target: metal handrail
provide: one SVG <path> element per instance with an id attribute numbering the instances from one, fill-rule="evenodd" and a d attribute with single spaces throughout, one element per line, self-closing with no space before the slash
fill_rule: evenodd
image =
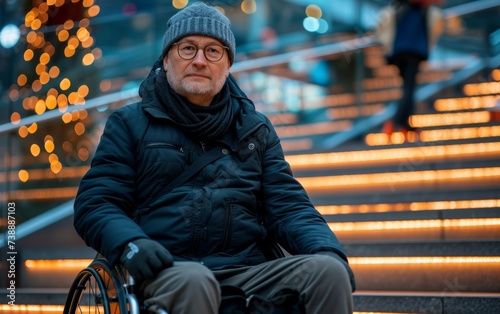
<path id="1" fill-rule="evenodd" d="M 84 105 L 76 105 L 69 107 L 66 111 L 62 112 L 58 110 L 52 110 L 40 115 L 36 115 L 23 118 L 17 123 L 6 123 L 0 126 L 0 135 L 14 130 L 22 126 L 53 120 L 62 116 L 63 114 L 86 109 L 91 109 L 105 106 L 110 104 L 110 103 L 122 101 L 130 101 L 139 97 L 137 89 L 130 89 L 94 98 L 86 101 Z"/>
<path id="2" fill-rule="evenodd" d="M 447 17 L 451 17 L 464 16 L 470 14 L 475 13 L 496 7 L 500 6 L 500 2 L 497 0 L 484 0 L 482 1 L 478 1 L 470 2 L 458 5 L 444 10 L 444 12 Z"/>
<path id="3" fill-rule="evenodd" d="M 367 35 L 361 37 L 321 46 L 294 51 L 250 60 L 242 61 L 234 64 L 231 70 L 232 73 L 247 71 L 255 69 L 284 64 L 298 60 L 308 60 L 344 53 L 350 53 L 368 47 L 377 43 L 372 35 Z"/>

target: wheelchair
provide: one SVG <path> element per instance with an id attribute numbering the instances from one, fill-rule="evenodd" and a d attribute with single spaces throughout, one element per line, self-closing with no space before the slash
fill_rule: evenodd
<path id="1" fill-rule="evenodd" d="M 86 313 L 103 314 L 140 314 L 145 313 L 164 314 L 168 314 L 166 311 L 152 307 L 147 308 L 143 306 L 134 290 L 135 287 L 133 277 L 129 276 L 121 266 L 112 267 L 106 259 L 98 255 L 85 269 L 81 270 L 75 278 L 68 293 L 64 307 L 63 314 L 82 314 Z"/>

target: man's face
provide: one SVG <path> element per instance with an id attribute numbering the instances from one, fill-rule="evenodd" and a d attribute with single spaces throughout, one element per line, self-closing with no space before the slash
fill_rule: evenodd
<path id="1" fill-rule="evenodd" d="M 189 60 L 185 60 L 179 56 L 177 45 L 172 45 L 163 60 L 164 68 L 166 72 L 167 79 L 172 88 L 179 94 L 187 99 L 194 104 L 204 106 L 209 106 L 213 98 L 222 88 L 229 74 L 230 65 L 228 53 L 225 49 L 224 54 L 221 60 L 214 62 L 208 61 L 203 52 L 204 46 L 215 44 L 223 46 L 221 42 L 211 37 L 195 35 L 197 36 L 188 36 L 184 37 L 177 42 L 182 43 L 190 43 L 200 48 L 193 59 Z"/>

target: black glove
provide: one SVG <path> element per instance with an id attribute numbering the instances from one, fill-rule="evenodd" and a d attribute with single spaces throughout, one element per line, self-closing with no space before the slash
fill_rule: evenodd
<path id="1" fill-rule="evenodd" d="M 169 251 L 158 242 L 150 239 L 139 239 L 128 243 L 125 247 L 120 259 L 121 264 L 123 265 L 136 281 L 141 282 L 154 276 L 164 269 L 173 266 L 173 259 Z"/>
<path id="2" fill-rule="evenodd" d="M 319 251 L 321 252 L 317 252 L 317 254 L 326 255 L 330 256 L 334 258 L 342 263 L 346 269 L 348 273 L 352 290 L 353 293 L 356 289 L 356 286 L 355 277 L 353 272 L 348 263 L 342 258 L 337 254 L 333 252 L 329 251 Z"/>

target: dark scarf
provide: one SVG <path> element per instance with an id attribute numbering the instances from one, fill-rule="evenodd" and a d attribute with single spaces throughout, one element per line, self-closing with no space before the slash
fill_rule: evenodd
<path id="1" fill-rule="evenodd" d="M 206 107 L 194 105 L 185 98 L 176 93 L 171 87 L 167 80 L 165 70 L 161 67 L 154 79 L 155 92 L 162 105 L 175 122 L 190 134 L 198 139 L 209 140 L 214 140 L 220 138 L 223 134 L 227 132 L 232 125 L 234 120 L 234 116 L 231 104 L 230 92 L 227 80 L 220 92 L 214 98 L 210 106 Z"/>

